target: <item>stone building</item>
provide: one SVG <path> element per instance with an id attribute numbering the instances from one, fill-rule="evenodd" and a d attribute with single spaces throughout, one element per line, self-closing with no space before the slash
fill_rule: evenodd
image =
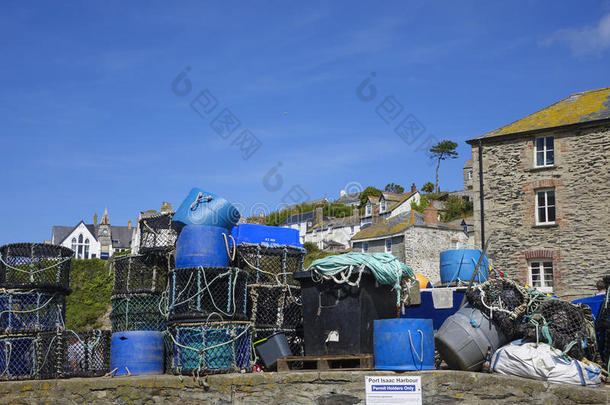
<path id="1" fill-rule="evenodd" d="M 610 197 L 610 87 L 575 94 L 533 114 L 467 142 L 472 145 L 475 236 L 476 247 L 492 234 L 489 253 L 498 269 L 519 281 L 565 298 L 572 298 L 593 293 L 596 280 L 609 272 L 610 229 L 609 225 Z"/>
<path id="2" fill-rule="evenodd" d="M 433 206 L 425 209 L 423 215 L 414 211 L 405 212 L 364 228 L 351 239 L 352 251 L 374 253 L 391 253 L 401 261 L 412 267 L 415 272 L 426 276 L 433 284 L 440 282 L 440 252 L 449 249 L 455 249 L 467 247 L 468 243 L 468 236 L 463 227 L 459 225 L 438 222 L 438 212 Z"/>
<path id="3" fill-rule="evenodd" d="M 323 216 L 323 210 L 321 206 L 315 209 L 315 216 L 313 225 L 306 231 L 304 242 L 311 242 L 316 244 L 319 249 L 328 251 L 337 252 L 349 249 L 350 245 L 350 239 L 361 230 L 359 210 L 357 207 L 353 207 L 352 215 L 342 218 L 330 218 Z"/>

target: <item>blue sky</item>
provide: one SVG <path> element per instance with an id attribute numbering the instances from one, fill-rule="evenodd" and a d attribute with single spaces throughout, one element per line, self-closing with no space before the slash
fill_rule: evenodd
<path id="1" fill-rule="evenodd" d="M 575 92 L 610 86 L 610 3 L 534 1 L 500 2 L 293 2 L 119 2 L 2 2 L 0 16 L 0 117 L 2 192 L 0 200 L 0 243 L 49 239 L 53 224 L 72 225 L 83 219 L 88 223 L 107 206 L 112 224 L 125 224 L 142 210 L 159 208 L 164 199 L 178 206 L 191 187 L 198 186 L 236 202 L 245 213 L 308 196 L 337 198 L 341 189 L 390 183 L 419 186 L 434 178 L 434 169 L 423 149 L 430 140 L 450 139 L 459 143 L 460 158 L 441 165 L 440 186 L 446 190 L 461 189 L 461 167 L 471 153 L 464 141 L 529 114 Z M 227 107 L 240 124 L 232 133 L 214 131 L 212 121 Z M 405 117 L 414 117 L 422 128 L 408 143 L 393 131 Z M 375 99 L 364 101 L 357 96 L 357 86 L 374 72 Z M 209 113 L 198 114 L 190 105 L 203 92 L 217 106 Z M 172 81 L 186 68 L 191 91 L 182 80 L 173 92 Z M 246 147 L 253 137 L 261 143 L 257 150 Z"/>

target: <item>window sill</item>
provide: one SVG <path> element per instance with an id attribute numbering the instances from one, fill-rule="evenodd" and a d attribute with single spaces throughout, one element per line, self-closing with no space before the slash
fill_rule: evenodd
<path id="1" fill-rule="evenodd" d="M 546 224 L 537 224 L 532 226 L 532 228 L 552 228 L 559 227 L 559 224 L 555 223 L 550 223 Z"/>
<path id="2" fill-rule="evenodd" d="M 560 167 L 556 165 L 550 165 L 552 166 L 548 166 L 532 167 L 531 168 L 524 170 L 527 172 L 533 172 L 544 171 L 548 170 L 559 169 Z"/>

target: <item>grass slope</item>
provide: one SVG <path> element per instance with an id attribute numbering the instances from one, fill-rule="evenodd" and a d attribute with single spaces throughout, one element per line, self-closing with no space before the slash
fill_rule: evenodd
<path id="1" fill-rule="evenodd" d="M 79 260 L 74 258 L 72 262 L 71 281 L 70 285 L 73 291 L 66 299 L 66 328 L 76 330 L 84 330 L 101 327 L 98 318 L 105 313 L 109 305 L 113 282 L 113 276 L 109 272 L 108 263 L 103 260 L 99 259 Z"/>

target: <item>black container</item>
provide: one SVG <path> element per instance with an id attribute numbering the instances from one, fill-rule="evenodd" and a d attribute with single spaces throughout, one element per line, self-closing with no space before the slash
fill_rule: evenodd
<path id="1" fill-rule="evenodd" d="M 365 268 L 358 286 L 351 286 L 347 284 L 338 284 L 331 280 L 317 281 L 312 280 L 311 272 L 303 272 L 295 273 L 294 277 L 301 285 L 303 308 L 305 355 L 332 355 L 373 353 L 373 321 L 377 319 L 397 318 L 396 293 L 391 286 L 378 284 L 373 275 Z M 352 280 L 357 277 L 353 273 Z"/>
<path id="2" fill-rule="evenodd" d="M 283 332 L 278 332 L 259 342 L 254 343 L 256 351 L 261 358 L 266 368 L 274 367 L 278 359 L 293 355 L 288 342 L 286 336 Z"/>

